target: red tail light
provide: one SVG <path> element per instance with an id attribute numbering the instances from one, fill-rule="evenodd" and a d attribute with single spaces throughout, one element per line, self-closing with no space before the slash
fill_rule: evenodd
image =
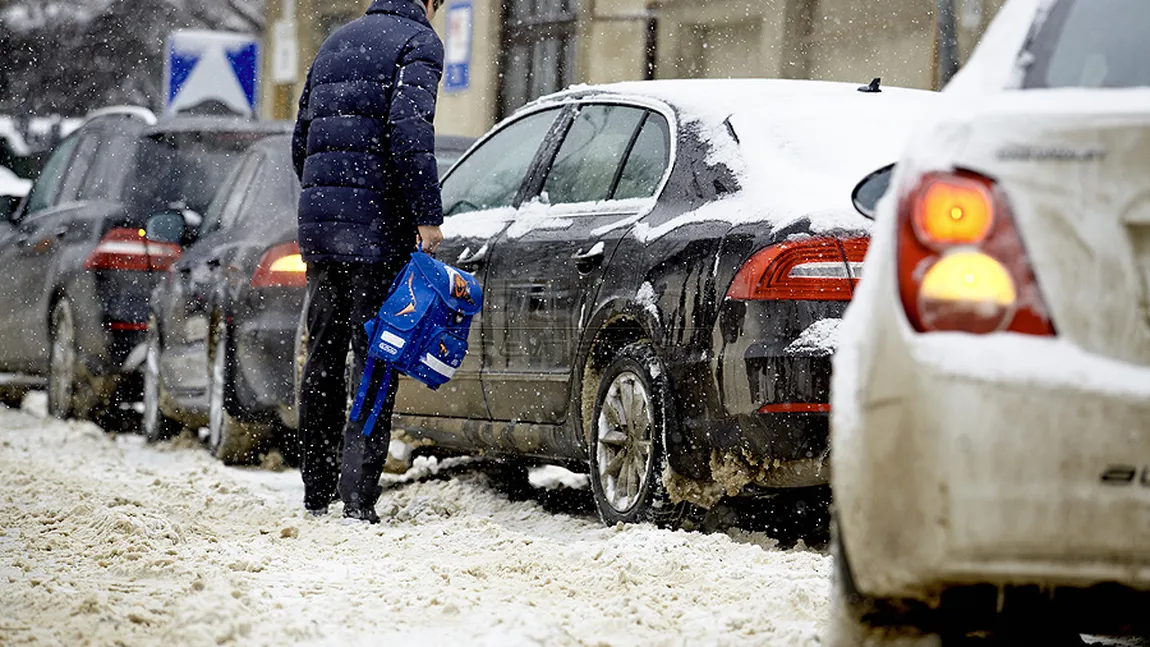
<path id="1" fill-rule="evenodd" d="M 728 298 L 736 300 L 828 300 L 849 301 L 857 284 L 868 245 L 868 239 L 811 238 L 805 240 L 786 242 L 765 248 L 752 255 L 738 271 L 727 293 Z"/>
<path id="2" fill-rule="evenodd" d="M 971 172 L 930 173 L 900 201 L 898 217 L 898 269 L 900 296 L 909 322 L 918 332 L 955 331 L 982 334 L 1003 330 L 1034 335 L 1054 335 L 1054 330 L 1004 192 L 991 180 Z"/>
<path id="3" fill-rule="evenodd" d="M 179 245 L 148 240 L 143 230 L 120 228 L 110 230 L 100 241 L 82 265 L 85 270 L 165 271 L 180 257 L 182 251 Z"/>
<path id="4" fill-rule="evenodd" d="M 306 287 L 306 265 L 303 261 L 297 242 L 290 242 L 277 245 L 270 248 L 264 253 L 251 279 L 251 286 L 256 288 L 277 287 Z"/>

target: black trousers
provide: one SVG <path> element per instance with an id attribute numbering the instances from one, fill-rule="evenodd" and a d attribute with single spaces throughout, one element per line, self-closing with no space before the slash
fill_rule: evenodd
<path id="1" fill-rule="evenodd" d="M 376 264 L 334 263 L 310 263 L 307 269 L 309 304 L 306 316 L 308 326 L 307 353 L 300 386 L 300 433 L 303 447 L 301 470 L 305 488 L 304 503 L 310 509 L 323 508 L 331 502 L 337 492 L 347 508 L 372 508 L 381 493 L 379 481 L 389 450 L 392 412 L 399 380 L 392 374 L 387 400 L 370 437 L 364 437 L 362 431 L 368 410 L 356 421 L 348 420 L 348 378 L 352 395 L 358 387 L 369 342 L 362 325 L 375 316 L 395 278 L 407 261 Z M 377 364 L 365 405 L 369 411 L 387 371 Z M 347 371 L 349 344 L 354 356 L 352 371 Z"/>

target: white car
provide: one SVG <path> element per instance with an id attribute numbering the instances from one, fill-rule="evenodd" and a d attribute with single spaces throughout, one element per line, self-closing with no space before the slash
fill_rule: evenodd
<path id="1" fill-rule="evenodd" d="M 843 322 L 832 377 L 832 481 L 837 529 L 832 645 L 934 644 L 980 631 L 1033 645 L 1079 644 L 1079 633 L 1150 635 L 1150 86 L 1150 3 L 1145 0 L 1009 0 L 969 62 L 943 93 L 943 115 L 912 137 L 874 214 L 876 222 L 862 281 Z"/>

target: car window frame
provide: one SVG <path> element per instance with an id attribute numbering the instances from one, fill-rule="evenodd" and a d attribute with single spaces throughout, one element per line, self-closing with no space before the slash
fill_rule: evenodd
<path id="1" fill-rule="evenodd" d="M 582 106 L 586 104 L 601 104 L 626 106 L 656 113 L 663 117 L 667 127 L 668 137 L 668 159 L 661 178 L 653 194 L 647 198 L 633 198 L 620 200 L 613 197 L 617 186 L 618 177 L 613 184 L 610 197 L 604 204 L 615 204 L 640 200 L 657 201 L 666 188 L 678 159 L 678 138 L 679 132 L 677 115 L 674 109 L 660 101 L 639 96 L 594 96 L 575 99 L 567 103 L 567 107 L 571 109 L 561 131 L 552 133 L 554 141 L 548 152 L 545 165 L 541 163 L 536 169 L 537 174 L 529 190 L 525 192 L 524 202 L 540 199 L 546 176 L 562 143 Z M 617 170 L 617 175 L 621 173 L 634 144 L 632 140 Z M 637 138 L 648 117 L 644 116 L 632 138 Z M 557 203 L 564 206 L 594 204 L 595 203 Z"/>
<path id="2" fill-rule="evenodd" d="M 496 126 L 480 138 L 460 157 L 456 161 L 440 181 L 441 187 L 479 150 L 498 135 L 520 122 L 538 113 L 554 110 L 558 110 L 556 117 L 547 131 L 528 166 L 515 197 L 507 208 L 517 209 L 527 200 L 528 188 L 535 182 L 540 161 L 545 157 L 544 152 L 549 150 L 553 146 L 557 131 L 562 123 L 570 117 L 570 105 L 563 103 L 545 103 L 516 113 Z M 447 214 L 445 209 L 445 218 L 453 218 L 475 213 L 482 213 L 488 209 L 451 214 Z"/>
<path id="3" fill-rule="evenodd" d="M 547 182 L 563 145 L 582 112 L 589 108 L 608 106 L 614 105 L 619 107 L 633 109 L 642 113 L 639 118 L 626 146 L 621 154 L 609 187 L 606 200 L 599 201 L 551 202 L 547 204 L 563 205 L 590 204 L 601 202 L 610 202 L 614 193 L 618 179 L 632 147 L 647 117 L 649 110 L 643 107 L 612 102 L 593 101 L 570 104 L 571 110 L 570 116 L 561 134 L 557 134 L 555 146 L 546 159 L 546 163 L 539 168 L 540 175 L 537 192 L 531 198 L 541 198 Z"/>

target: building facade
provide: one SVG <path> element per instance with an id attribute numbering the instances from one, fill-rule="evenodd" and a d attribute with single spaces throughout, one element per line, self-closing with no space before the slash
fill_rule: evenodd
<path id="1" fill-rule="evenodd" d="M 448 62 L 436 123 L 439 132 L 477 136 L 527 101 L 577 83 L 595 84 L 638 79 L 751 77 L 817 79 L 864 83 L 881 76 L 884 84 L 920 88 L 936 87 L 939 65 L 938 0 L 447 0 L 434 25 L 446 42 Z M 336 28 L 362 14 L 370 0 L 268 0 L 262 99 L 264 117 L 293 118 L 305 71 L 321 43 Z M 1004 0 L 952 0 L 958 61 L 965 59 Z"/>

